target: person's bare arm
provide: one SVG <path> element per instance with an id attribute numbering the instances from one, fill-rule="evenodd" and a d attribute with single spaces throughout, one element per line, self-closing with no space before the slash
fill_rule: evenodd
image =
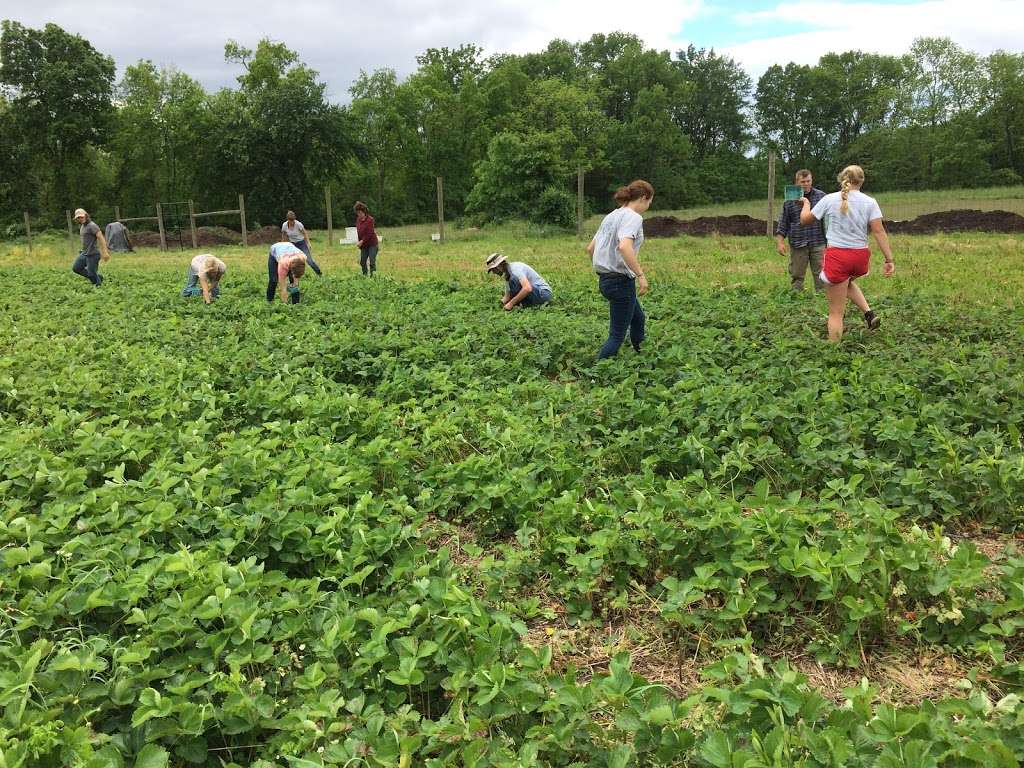
<path id="1" fill-rule="evenodd" d="M 511 310 L 525 298 L 528 294 L 532 292 L 533 288 L 528 279 L 524 275 L 519 282 L 521 286 L 520 291 L 505 302 L 504 307 L 507 310 Z"/>
<path id="2" fill-rule="evenodd" d="M 206 274 L 202 272 L 199 275 L 199 281 L 203 296 L 203 299 L 206 304 L 210 304 L 212 302 L 211 291 L 211 286 Z"/>
<path id="3" fill-rule="evenodd" d="M 817 219 L 813 214 L 808 198 L 802 196 L 801 201 L 802 206 L 799 218 L 800 224 L 807 225 L 814 223 Z"/>
<path id="4" fill-rule="evenodd" d="M 109 261 L 110 255 L 106 239 L 102 231 L 97 229 L 96 239 L 99 244 L 101 252 L 101 257 L 104 262 Z"/>
<path id="5" fill-rule="evenodd" d="M 591 240 L 586 249 L 586 251 L 591 258 L 593 258 L 596 248 L 596 237 Z"/>
<path id="6" fill-rule="evenodd" d="M 634 246 L 634 239 L 626 237 L 622 239 L 618 245 L 618 249 L 630 271 L 635 275 L 638 283 L 637 288 L 638 295 L 644 295 L 648 290 L 649 286 L 645 275 L 636 256 Z"/>
<path id="7" fill-rule="evenodd" d="M 889 277 L 894 273 L 895 267 L 890 243 L 882 219 L 874 219 L 869 224 L 869 230 L 873 235 L 879 248 L 882 252 L 885 260 L 885 264 L 883 272 L 884 276 Z"/>

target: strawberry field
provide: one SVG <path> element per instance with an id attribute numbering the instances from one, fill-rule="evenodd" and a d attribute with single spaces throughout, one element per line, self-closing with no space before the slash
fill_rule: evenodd
<path id="1" fill-rule="evenodd" d="M 382 254 L 382 277 L 370 282 L 353 274 L 354 262 L 326 259 L 327 279 L 306 281 L 300 306 L 265 305 L 257 252 L 231 260 L 222 298 L 210 308 L 177 298 L 184 265 L 111 261 L 105 286 L 94 291 L 57 259 L 34 268 L 5 259 L 0 383 L 0 766 L 243 766 L 305 768 L 316 766 L 711 766 L 715 768 L 1017 766 L 1024 760 L 1024 560 L 1024 318 L 1016 293 L 963 297 L 971 282 L 867 284 L 885 324 L 872 335 L 854 323 L 840 347 L 822 344 L 823 300 L 781 292 L 782 272 L 749 280 L 715 279 L 723 265 L 743 262 L 728 242 L 685 253 L 674 243 L 650 244 L 649 344 L 598 364 L 592 359 L 606 331 L 607 311 L 582 258 L 553 255 L 579 246 L 566 240 L 538 244 L 534 262 L 555 286 L 556 302 L 545 309 L 502 313 L 498 283 L 450 265 L 388 277 L 388 263 L 420 264 L 419 245 Z M 943 240 L 946 266 L 978 256 Z M 455 244 L 467 261 L 495 247 Z M 672 264 L 688 261 L 701 281 L 674 273 Z"/>

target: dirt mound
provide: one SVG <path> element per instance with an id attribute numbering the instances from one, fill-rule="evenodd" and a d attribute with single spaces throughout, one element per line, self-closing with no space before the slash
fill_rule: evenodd
<path id="1" fill-rule="evenodd" d="M 257 244 L 272 244 L 278 242 L 281 236 L 281 230 L 280 226 L 268 225 L 248 233 L 248 241 L 250 245 Z"/>
<path id="2" fill-rule="evenodd" d="M 240 245 L 242 240 L 240 233 L 225 227 L 216 226 L 212 227 L 203 226 L 196 228 L 197 243 L 201 247 L 206 246 L 229 245 Z M 154 232 L 140 232 L 129 234 L 134 246 L 160 246 L 159 234 Z M 191 232 L 184 228 L 181 232 L 182 243 L 191 246 Z M 168 243 L 177 241 L 177 231 L 167 233 Z"/>
<path id="3" fill-rule="evenodd" d="M 673 237 L 681 235 L 692 235 L 701 236 L 713 234 L 748 236 L 765 235 L 767 226 L 765 221 L 745 215 L 734 215 L 718 217 L 701 217 L 691 220 L 682 220 L 669 216 L 657 216 L 644 220 L 644 234 L 648 237 Z"/>
<path id="4" fill-rule="evenodd" d="M 969 209 L 960 209 L 922 215 L 910 221 L 886 221 L 885 226 L 888 232 L 895 234 L 933 234 L 941 232 L 953 232 L 980 231 L 998 233 L 1013 233 L 1024 232 L 1024 216 L 1002 210 L 984 211 Z"/>

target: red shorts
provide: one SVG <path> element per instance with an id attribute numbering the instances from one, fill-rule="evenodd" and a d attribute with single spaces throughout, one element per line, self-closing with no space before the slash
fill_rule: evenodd
<path id="1" fill-rule="evenodd" d="M 864 276 L 869 273 L 870 250 L 866 248 L 854 249 L 834 247 L 829 246 L 824 253 L 823 268 L 820 276 L 823 281 L 829 284 L 839 284 L 855 278 Z"/>

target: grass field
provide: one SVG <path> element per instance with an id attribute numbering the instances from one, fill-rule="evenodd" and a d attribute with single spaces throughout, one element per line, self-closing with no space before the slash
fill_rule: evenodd
<path id="1" fill-rule="evenodd" d="M 0 277 L 6 286 L 0 329 L 0 766 L 96 768 L 383 766 L 822 768 L 1019 766 L 1024 758 L 1024 236 L 894 237 L 897 275 L 863 280 L 884 325 L 871 334 L 852 313 L 842 345 L 824 344 L 824 299 L 788 292 L 785 264 L 767 237 L 648 240 L 640 254 L 651 283 L 644 351 L 596 363 L 608 316 L 580 242 L 568 236 L 532 237 L 513 226 L 474 232 L 443 244 L 383 240 L 377 279 L 360 277 L 355 248 L 315 248 L 326 277 L 304 277 L 302 304 L 265 303 L 266 249 L 215 248 L 230 268 L 215 305 L 179 298 L 191 252 L 114 254 L 99 290 L 72 273 L 66 239 L 0 246 Z M 481 271 L 484 257 L 495 249 L 532 264 L 552 283 L 556 301 L 543 309 L 501 312 L 499 281 Z"/>

